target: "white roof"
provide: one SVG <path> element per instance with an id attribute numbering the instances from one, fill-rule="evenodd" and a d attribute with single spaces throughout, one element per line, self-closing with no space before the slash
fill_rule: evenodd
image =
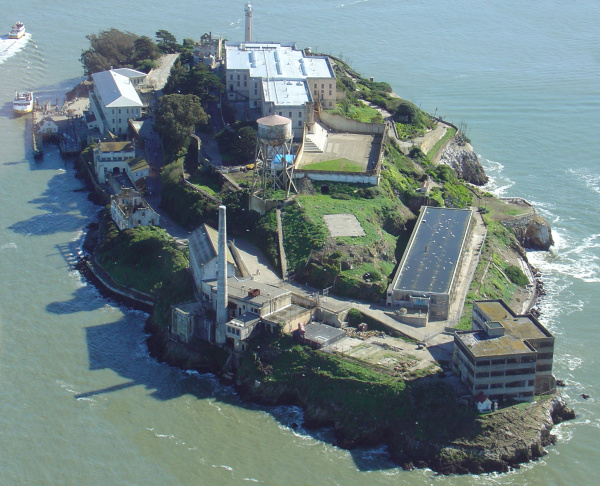
<path id="1" fill-rule="evenodd" d="M 278 106 L 302 106 L 306 103 L 312 100 L 306 81 L 302 80 L 271 80 L 263 79 L 262 87 L 265 102 L 271 102 Z"/>
<path id="2" fill-rule="evenodd" d="M 129 68 L 119 68 L 117 69 L 113 69 L 112 71 L 127 77 L 129 78 L 133 78 L 146 77 L 147 75 L 146 73 L 142 72 Z"/>
<path id="3" fill-rule="evenodd" d="M 226 69 L 231 70 L 250 70 L 250 77 L 257 77 L 275 79 L 336 78 L 326 57 L 313 56 L 305 57 L 303 51 L 295 49 L 294 44 L 265 43 L 226 43 Z"/>
<path id="4" fill-rule="evenodd" d="M 138 107 L 142 107 L 143 105 L 134 87 L 129 78 L 112 70 L 92 74 L 93 82 L 98 93 L 107 108 Z"/>

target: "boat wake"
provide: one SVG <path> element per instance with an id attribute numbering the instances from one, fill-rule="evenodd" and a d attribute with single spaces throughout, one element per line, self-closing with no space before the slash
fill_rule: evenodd
<path id="1" fill-rule="evenodd" d="M 6 35 L 0 36 L 0 64 L 4 63 L 8 59 L 18 53 L 27 43 L 31 37 L 31 35 L 29 32 L 19 39 L 11 39 Z"/>

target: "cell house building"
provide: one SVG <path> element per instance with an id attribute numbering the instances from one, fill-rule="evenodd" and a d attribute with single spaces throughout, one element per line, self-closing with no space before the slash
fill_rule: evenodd
<path id="1" fill-rule="evenodd" d="M 386 302 L 388 306 L 398 306 L 402 308 L 421 311 L 433 319 L 448 319 L 450 305 L 456 286 L 457 277 L 466 243 L 471 229 L 472 211 L 468 209 L 451 209 L 423 206 L 420 215 L 394 278 L 388 288 Z"/>

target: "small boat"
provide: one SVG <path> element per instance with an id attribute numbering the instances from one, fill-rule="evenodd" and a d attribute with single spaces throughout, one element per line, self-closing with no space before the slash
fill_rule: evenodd
<path id="1" fill-rule="evenodd" d="M 17 21 L 15 25 L 13 25 L 11 30 L 9 33 L 8 37 L 11 39 L 19 39 L 25 35 L 26 31 L 23 23 L 19 21 Z"/>
<path id="2" fill-rule="evenodd" d="M 13 100 L 13 110 L 16 115 L 21 115 L 32 112 L 34 103 L 33 98 L 33 92 L 21 92 L 15 91 L 15 97 Z"/>

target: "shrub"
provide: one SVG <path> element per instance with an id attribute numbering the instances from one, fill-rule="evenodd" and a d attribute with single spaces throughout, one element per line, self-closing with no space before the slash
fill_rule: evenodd
<path id="1" fill-rule="evenodd" d="M 520 268 L 514 265 L 510 265 L 506 267 L 505 272 L 506 275 L 513 283 L 522 287 L 526 286 L 529 282 L 527 277 Z"/>

